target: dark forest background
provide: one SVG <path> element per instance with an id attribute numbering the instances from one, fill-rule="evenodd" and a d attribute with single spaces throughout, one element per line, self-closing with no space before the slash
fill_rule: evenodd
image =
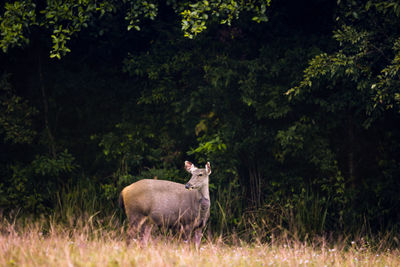
<path id="1" fill-rule="evenodd" d="M 189 178 L 182 168 L 185 159 L 201 166 L 210 160 L 213 172 L 210 177 L 211 215 L 208 228 L 215 233 L 236 233 L 243 237 L 284 233 L 302 238 L 332 234 L 372 235 L 388 231 L 398 235 L 400 228 L 400 5 L 395 1 L 342 1 L 320 0 L 301 1 L 287 0 L 237 2 L 233 1 L 101 1 L 8 1 L 0 6 L 1 51 L 0 59 L 0 208 L 3 213 L 34 217 L 55 214 L 61 219 L 85 213 L 95 213 L 101 217 L 120 214 L 116 199 L 124 186 L 143 178 L 167 179 L 183 183 Z"/>

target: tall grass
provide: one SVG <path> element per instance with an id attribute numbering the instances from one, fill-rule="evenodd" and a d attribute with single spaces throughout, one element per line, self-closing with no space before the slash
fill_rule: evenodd
<path id="1" fill-rule="evenodd" d="M 210 237 L 203 241 L 201 248 L 197 249 L 192 245 L 167 236 L 155 236 L 145 245 L 139 241 L 127 238 L 125 229 L 116 218 L 111 218 L 107 221 L 97 221 L 96 216 L 89 216 L 74 221 L 73 227 L 52 222 L 44 218 L 28 223 L 28 221 L 10 220 L 0 216 L 0 266 L 169 266 L 400 266 L 400 249 L 387 249 L 384 244 L 379 248 L 373 248 L 363 239 L 355 240 L 348 246 L 343 242 L 329 243 L 322 239 L 313 243 L 306 243 L 283 238 L 273 239 L 269 242 L 244 242 L 238 239 L 228 245 L 221 236 Z"/>
<path id="2" fill-rule="evenodd" d="M 88 184 L 80 184 L 64 189 L 55 196 L 54 212 L 50 215 L 37 218 L 25 217 L 17 213 L 12 215 L 4 216 L 0 213 L 0 266 L 217 266 L 400 266 L 400 258 L 399 241 L 395 231 L 385 231 L 382 235 L 369 233 L 368 227 L 361 228 L 358 234 L 324 235 L 326 222 L 325 216 L 327 208 L 313 195 L 309 195 L 294 208 L 281 207 L 276 205 L 265 206 L 257 210 L 243 211 L 240 218 L 234 224 L 236 228 L 231 228 L 233 215 L 228 207 L 235 204 L 220 197 L 214 203 L 214 212 L 219 214 L 218 223 L 213 226 L 214 221 L 210 221 L 200 249 L 196 249 L 191 243 L 186 243 L 176 235 L 166 232 L 153 235 L 147 243 L 129 237 L 127 225 L 121 218 L 121 213 L 112 203 L 103 208 L 104 200 L 96 197 L 99 193 L 97 188 Z"/>

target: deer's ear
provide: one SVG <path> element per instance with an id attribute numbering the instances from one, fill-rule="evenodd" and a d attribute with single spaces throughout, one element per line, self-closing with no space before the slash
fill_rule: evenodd
<path id="1" fill-rule="evenodd" d="M 193 163 L 189 162 L 190 161 L 185 161 L 185 166 L 186 172 L 187 170 L 190 174 L 195 168 L 196 170 L 196 168 Z"/>
<path id="2" fill-rule="evenodd" d="M 211 167 L 209 162 L 207 162 L 205 166 L 206 171 L 209 176 L 211 173 Z"/>

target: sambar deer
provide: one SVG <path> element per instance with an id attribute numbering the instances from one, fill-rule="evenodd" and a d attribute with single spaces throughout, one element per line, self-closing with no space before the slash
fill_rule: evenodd
<path id="1" fill-rule="evenodd" d="M 195 167 L 191 162 L 185 160 L 185 169 L 192 175 L 189 181 L 186 185 L 165 180 L 146 179 L 138 181 L 124 188 L 120 194 L 119 202 L 121 207 L 124 208 L 130 225 L 134 229 L 139 232 L 151 228 L 148 223 L 152 223 L 161 227 L 174 228 L 178 230 L 183 230 L 184 237 L 188 239 L 194 231 L 194 240 L 197 247 L 201 244 L 202 231 L 209 217 L 210 204 L 209 189 L 209 176 L 211 173 L 211 167 L 208 161 L 204 169 Z"/>

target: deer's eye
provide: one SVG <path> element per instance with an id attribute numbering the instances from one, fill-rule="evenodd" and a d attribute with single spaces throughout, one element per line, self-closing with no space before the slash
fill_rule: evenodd
<path id="1" fill-rule="evenodd" d="M 197 175 L 200 176 L 202 176 L 202 174 Z"/>

